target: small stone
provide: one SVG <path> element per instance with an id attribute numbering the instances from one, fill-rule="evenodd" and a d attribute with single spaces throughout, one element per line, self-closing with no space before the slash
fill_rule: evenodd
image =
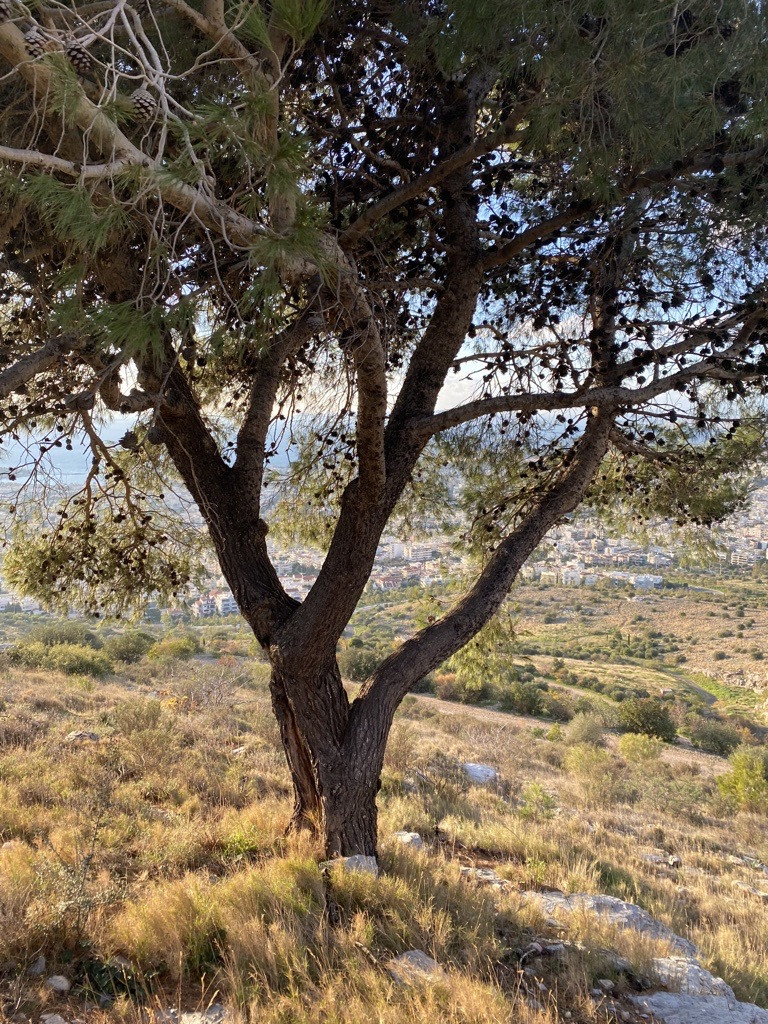
<path id="1" fill-rule="evenodd" d="M 36 959 L 27 969 L 26 973 L 30 977 L 40 977 L 45 973 L 46 967 L 46 960 L 45 956 L 41 955 L 36 958 Z"/>
<path id="2" fill-rule="evenodd" d="M 422 950 L 410 950 L 399 955 L 389 962 L 387 969 L 391 976 L 401 985 L 415 985 L 426 982 L 440 981 L 446 976 L 442 967 Z"/>
<path id="3" fill-rule="evenodd" d="M 610 979 L 602 978 L 604 979 L 597 979 L 597 985 L 603 992 L 607 993 L 611 993 L 615 987 L 615 983 Z"/>
<path id="4" fill-rule="evenodd" d="M 768 902 L 768 893 L 757 889 L 747 883 L 740 880 L 733 880 L 732 885 L 748 894 L 757 898 L 764 902 Z"/>
<path id="5" fill-rule="evenodd" d="M 243 755 L 247 749 L 246 746 L 240 746 L 232 749 L 231 754 L 233 756 L 238 757 Z"/>
<path id="6" fill-rule="evenodd" d="M 415 849 L 422 849 L 424 844 L 421 836 L 417 832 L 400 831 L 395 832 L 393 837 L 402 845 Z"/>
<path id="7" fill-rule="evenodd" d="M 88 743 L 92 742 L 96 743 L 100 742 L 101 736 L 94 732 L 82 730 L 76 730 L 69 733 L 65 738 L 64 742 L 70 744 Z"/>
<path id="8" fill-rule="evenodd" d="M 462 765 L 463 770 L 469 779 L 476 784 L 485 785 L 498 782 L 499 776 L 497 770 L 491 766 L 470 762 Z"/>
<path id="9" fill-rule="evenodd" d="M 41 1014 L 40 1020 L 45 1024 L 67 1024 L 64 1018 L 58 1014 L 50 1013 Z"/>
<path id="10" fill-rule="evenodd" d="M 673 868 L 677 868 L 682 866 L 682 860 L 679 856 L 675 855 L 670 855 L 667 860 L 667 865 Z"/>
<path id="11" fill-rule="evenodd" d="M 13 15 L 13 5 L 12 0 L 0 0 L 0 22 L 10 20 Z"/>
<path id="12" fill-rule="evenodd" d="M 346 857 L 338 857 L 320 864 L 320 869 L 328 869 L 339 868 L 349 872 L 367 874 L 378 877 L 379 873 L 379 868 L 377 860 L 374 856 L 357 854 Z"/>
<path id="13" fill-rule="evenodd" d="M 465 866 L 460 869 L 460 877 L 466 880 L 475 882 L 481 885 L 487 885 L 497 889 L 509 888 L 510 882 L 500 877 L 494 869 L 486 868 L 476 868 Z"/>
<path id="14" fill-rule="evenodd" d="M 58 994 L 65 994 L 71 989 L 71 982 L 65 977 L 61 975 L 55 975 L 48 978 L 46 984 Z"/>

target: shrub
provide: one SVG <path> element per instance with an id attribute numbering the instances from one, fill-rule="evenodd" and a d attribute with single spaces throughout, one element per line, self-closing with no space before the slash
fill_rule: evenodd
<path id="1" fill-rule="evenodd" d="M 140 661 L 153 645 L 154 639 L 150 634 L 137 630 L 133 630 L 112 636 L 105 641 L 103 649 L 105 654 L 113 660 L 128 663 L 134 663 Z"/>
<path id="2" fill-rule="evenodd" d="M 652 698 L 630 698 L 621 704 L 619 715 L 620 726 L 624 731 L 657 737 L 668 742 L 672 742 L 676 734 L 676 729 L 668 707 L 659 700 Z"/>
<path id="3" fill-rule="evenodd" d="M 113 669 L 112 661 L 103 653 L 86 646 L 76 644 L 62 643 L 51 647 L 44 667 L 55 669 L 66 674 L 79 675 L 89 675 L 99 677 L 109 674 Z"/>
<path id="4" fill-rule="evenodd" d="M 69 643 L 62 643 L 51 646 L 47 646 L 40 642 L 32 642 L 17 645 L 8 652 L 12 662 L 31 668 L 57 670 L 68 674 L 102 676 L 110 673 L 113 667 L 111 661 L 101 651 L 96 651 L 93 647 Z"/>
<path id="5" fill-rule="evenodd" d="M 616 766 L 608 751 L 590 744 L 579 744 L 569 749 L 566 753 L 564 767 L 578 782 L 586 803 L 605 804 L 612 802 L 619 794 L 620 780 L 616 772 Z"/>
<path id="6" fill-rule="evenodd" d="M 542 713 L 546 716 L 553 719 L 557 722 L 568 722 L 573 718 L 574 714 L 573 702 L 566 694 L 559 692 L 545 691 L 541 693 Z"/>
<path id="7" fill-rule="evenodd" d="M 593 713 L 587 712 L 580 712 L 572 720 L 564 730 L 565 740 L 568 745 L 587 744 L 598 746 L 602 746 L 604 741 L 604 725 L 601 719 Z"/>
<path id="8" fill-rule="evenodd" d="M 729 759 L 732 767 L 731 771 L 719 777 L 716 782 L 721 792 L 741 810 L 762 813 L 768 813 L 768 753 L 750 748 L 743 748 L 734 752 Z"/>
<path id="9" fill-rule="evenodd" d="M 662 744 L 659 739 L 645 734 L 626 733 L 620 737 L 618 748 L 620 754 L 624 760 L 630 763 L 645 763 L 659 758 L 662 750 Z"/>
<path id="10" fill-rule="evenodd" d="M 539 820 L 550 819 L 554 816 L 557 809 L 557 800 L 545 790 L 540 783 L 533 782 L 524 787 L 521 793 L 521 800 L 519 808 L 519 813 L 521 817 L 531 820 Z"/>
<path id="11" fill-rule="evenodd" d="M 355 682 L 362 682 L 376 669 L 385 656 L 381 650 L 365 646 L 351 646 L 339 654 L 338 662 L 341 675 Z"/>
<path id="12" fill-rule="evenodd" d="M 738 728 L 730 724 L 707 719 L 696 716 L 690 716 L 686 721 L 686 729 L 692 744 L 696 747 L 706 752 L 725 757 L 734 751 L 740 744 L 742 740 L 742 734 Z"/>
<path id="13" fill-rule="evenodd" d="M 517 681 L 504 688 L 500 701 L 500 705 L 503 710 L 525 715 L 541 715 L 544 710 L 543 693 L 541 687 L 534 684 Z"/>
<path id="14" fill-rule="evenodd" d="M 147 657 L 152 660 L 167 661 L 178 659 L 185 660 L 200 652 L 200 644 L 196 637 L 189 633 L 170 633 L 151 645 L 147 652 Z"/>
<path id="15" fill-rule="evenodd" d="M 86 627 L 84 623 L 66 620 L 62 620 L 57 622 L 40 624 L 32 629 L 28 635 L 29 641 L 48 647 L 63 644 L 85 646 L 97 649 L 102 648 L 102 643 L 98 636 Z"/>

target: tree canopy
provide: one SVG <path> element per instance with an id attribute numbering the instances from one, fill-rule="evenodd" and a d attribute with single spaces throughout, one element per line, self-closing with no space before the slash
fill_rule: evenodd
<path id="1" fill-rule="evenodd" d="M 203 515 L 224 573 L 279 678 L 272 692 L 279 718 L 315 700 L 318 722 L 300 721 L 303 747 L 283 732 L 289 759 L 353 764 L 373 732 L 380 736 L 409 685 L 470 640 L 497 610 L 520 568 L 550 527 L 584 501 L 632 501 L 641 512 L 710 523 L 741 500 L 744 470 L 763 454 L 760 403 L 768 368 L 764 247 L 767 176 L 765 13 L 757 0 L 665 4 L 652 0 L 412 0 L 200 0 L 19 4 L 0 0 L 2 260 L 0 406 L 3 433 L 25 441 L 33 467 L 81 434 L 94 452 L 83 491 L 43 505 L 33 517 L 16 501 L 17 541 L 5 569 L 28 592 L 93 609 L 123 609 L 141 593 L 179 591 L 194 570 L 194 544 L 163 497 L 180 481 Z M 337 641 L 363 592 L 383 529 L 458 468 L 481 564 L 474 584 L 454 607 L 404 644 L 374 672 L 351 708 L 332 664 Z M 298 456 L 283 483 L 298 504 L 274 513 L 275 524 L 308 527 L 327 547 L 325 564 L 303 604 L 286 595 L 265 542 L 270 518 L 261 501 L 271 459 L 288 438 Z M 118 446 L 105 440 L 104 422 L 115 413 L 135 418 Z M 330 847 L 370 846 L 350 833 Z"/>

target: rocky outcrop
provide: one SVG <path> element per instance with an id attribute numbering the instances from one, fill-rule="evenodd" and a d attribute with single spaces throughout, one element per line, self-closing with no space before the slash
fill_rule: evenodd
<path id="1" fill-rule="evenodd" d="M 768 1011 L 752 1004 L 737 1002 L 713 995 L 696 995 L 667 992 L 658 992 L 647 995 L 632 996 L 631 1001 L 641 1012 L 651 1015 L 664 1024 L 768 1024 Z"/>
<path id="2" fill-rule="evenodd" d="M 694 958 L 698 952 L 695 945 L 689 940 L 677 935 L 663 923 L 654 918 L 646 911 L 636 905 L 608 895 L 594 895 L 580 893 L 569 895 L 559 892 L 524 891 L 521 895 L 525 903 L 535 903 L 541 908 L 542 912 L 550 917 L 566 916 L 576 911 L 589 911 L 600 917 L 609 924 L 624 928 L 630 928 L 656 939 L 668 942 L 673 949 L 686 957 Z"/>

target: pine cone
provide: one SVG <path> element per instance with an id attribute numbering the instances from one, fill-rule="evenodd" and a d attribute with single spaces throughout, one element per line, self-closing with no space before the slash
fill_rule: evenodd
<path id="1" fill-rule="evenodd" d="M 75 39 L 69 39 L 65 45 L 65 53 L 74 70 L 81 76 L 87 75 L 91 71 L 93 64 L 93 59 L 86 49 L 80 42 Z"/>
<path id="2" fill-rule="evenodd" d="M 150 120 L 154 118 L 157 112 L 157 100 L 143 87 L 136 90 L 132 93 L 131 98 L 135 120 L 141 122 Z"/>
<path id="3" fill-rule="evenodd" d="M 28 30 L 24 36 L 26 50 L 32 59 L 39 59 L 47 52 L 47 38 L 39 28 L 35 26 Z"/>
<path id="4" fill-rule="evenodd" d="M 10 20 L 13 16 L 13 9 L 14 7 L 13 0 L 0 0 L 0 22 Z"/>

